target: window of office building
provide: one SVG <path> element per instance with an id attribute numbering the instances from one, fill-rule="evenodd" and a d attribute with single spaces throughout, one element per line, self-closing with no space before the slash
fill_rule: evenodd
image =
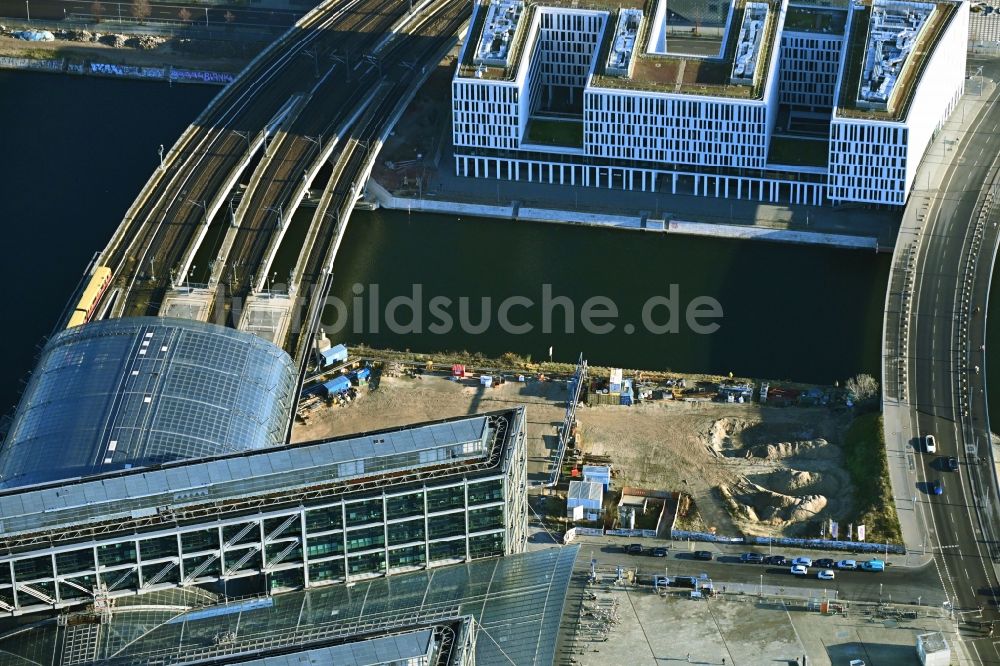
<path id="1" fill-rule="evenodd" d="M 465 513 L 454 513 L 440 516 L 434 516 L 428 519 L 428 530 L 430 539 L 437 539 L 460 535 L 465 533 Z"/>
<path id="2" fill-rule="evenodd" d="M 377 521 L 381 521 L 383 518 L 381 498 L 374 498 L 360 502 L 346 504 L 346 522 L 348 526 L 360 525 Z"/>
<path id="3" fill-rule="evenodd" d="M 427 491 L 427 506 L 428 512 L 434 512 L 464 507 L 465 495 L 463 486 L 455 486 L 455 487 L 431 489 Z"/>
<path id="4" fill-rule="evenodd" d="M 359 575 L 375 573 L 384 573 L 386 569 L 384 552 L 376 552 L 361 555 L 351 556 L 348 559 L 348 571 L 350 575 Z"/>
<path id="5" fill-rule="evenodd" d="M 343 523 L 342 508 L 339 504 L 335 506 L 312 510 L 306 512 L 306 528 L 307 532 L 312 533 L 341 528 Z"/>
<path id="6" fill-rule="evenodd" d="M 390 568 L 409 566 L 422 566 L 425 562 L 425 549 L 423 545 L 405 547 L 389 551 L 389 564 Z"/>
<path id="7" fill-rule="evenodd" d="M 424 500 L 422 491 L 401 496 L 389 497 L 386 500 L 387 519 L 391 520 L 401 518 L 412 516 L 422 515 L 424 511 Z"/>
<path id="8" fill-rule="evenodd" d="M 390 546 L 397 545 L 414 541 L 422 541 L 425 537 L 425 531 L 424 520 L 421 516 L 421 518 L 414 520 L 391 524 L 387 526 L 388 537 Z"/>
<path id="9" fill-rule="evenodd" d="M 433 542 L 429 544 L 429 553 L 430 561 L 436 561 L 452 559 L 460 559 L 466 556 L 464 539 L 457 539 L 452 541 L 440 542 Z"/>

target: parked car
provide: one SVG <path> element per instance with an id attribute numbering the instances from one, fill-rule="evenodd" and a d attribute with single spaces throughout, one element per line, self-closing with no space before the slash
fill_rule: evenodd
<path id="1" fill-rule="evenodd" d="M 630 544 L 625 547 L 625 552 L 631 554 L 640 554 L 643 552 L 643 548 L 641 544 Z"/>
<path id="2" fill-rule="evenodd" d="M 790 567 L 790 573 L 794 575 L 803 575 L 803 576 L 808 574 L 808 569 L 805 565 L 797 564 Z"/>
<path id="3" fill-rule="evenodd" d="M 758 553 L 749 552 L 741 554 L 740 559 L 741 562 L 758 564 L 764 561 L 764 556 Z"/>
<path id="4" fill-rule="evenodd" d="M 694 552 L 694 558 L 700 560 L 713 560 L 713 555 L 711 551 L 700 550 Z"/>
<path id="5" fill-rule="evenodd" d="M 824 569 L 832 569 L 836 564 L 834 560 L 829 558 L 821 558 L 823 559 L 818 559 L 813 562 L 813 566 Z"/>
<path id="6" fill-rule="evenodd" d="M 787 565 L 787 558 L 782 555 L 771 555 L 764 558 L 764 564 L 775 565 Z"/>
<path id="7" fill-rule="evenodd" d="M 937 452 L 936 445 L 936 440 L 934 435 L 926 435 L 924 439 L 924 446 L 925 452 L 931 454 Z"/>
<path id="8" fill-rule="evenodd" d="M 805 567 L 809 567 L 813 566 L 813 562 L 812 562 L 811 558 L 805 557 L 797 557 L 791 561 L 793 565 L 800 565 Z"/>
<path id="9" fill-rule="evenodd" d="M 836 567 L 842 570 L 853 570 L 857 569 L 857 561 L 850 559 L 845 559 L 837 562 Z"/>
<path id="10" fill-rule="evenodd" d="M 655 557 L 666 557 L 668 553 L 668 549 L 665 547 L 660 546 L 652 548 L 650 552 L 651 555 Z"/>
<path id="11" fill-rule="evenodd" d="M 947 458 L 946 464 L 946 468 L 950 471 L 957 471 L 959 467 L 959 463 L 957 457 L 952 456 Z"/>
<path id="12" fill-rule="evenodd" d="M 835 576 L 835 572 L 830 569 L 825 569 L 817 572 L 817 578 L 821 580 L 834 580 Z"/>
<path id="13" fill-rule="evenodd" d="M 880 572 L 884 571 L 885 566 L 885 562 L 881 560 L 875 559 L 874 559 L 863 562 L 860 568 L 866 571 Z"/>
<path id="14" fill-rule="evenodd" d="M 929 487 L 929 493 L 933 495 L 943 495 L 943 483 L 940 479 L 930 482 Z"/>

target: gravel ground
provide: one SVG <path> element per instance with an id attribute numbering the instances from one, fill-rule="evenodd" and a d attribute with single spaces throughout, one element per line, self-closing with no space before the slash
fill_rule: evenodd
<path id="1" fill-rule="evenodd" d="M 602 406 L 582 407 L 576 412 L 584 452 L 610 457 L 617 472 L 613 487 L 634 486 L 657 490 L 686 491 L 694 498 L 700 517 L 693 526 L 725 533 L 816 535 L 820 519 L 844 517 L 851 509 L 852 486 L 843 466 L 839 441 L 850 417 L 836 414 L 825 408 L 783 408 L 709 402 L 656 401 L 629 407 Z M 556 440 L 556 431 L 564 415 L 567 388 L 564 381 L 508 382 L 496 388 L 482 388 L 475 378 L 456 382 L 442 374 L 426 374 L 418 377 L 383 377 L 377 390 L 363 390 L 356 401 L 345 406 L 323 407 L 313 412 L 308 424 L 295 424 L 292 441 L 300 442 L 524 405 L 528 408 L 529 478 L 545 478 Z"/>

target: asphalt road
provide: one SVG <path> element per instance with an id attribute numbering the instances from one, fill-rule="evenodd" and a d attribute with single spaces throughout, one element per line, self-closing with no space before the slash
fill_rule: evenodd
<path id="1" fill-rule="evenodd" d="M 825 590 L 832 596 L 835 590 L 839 599 L 873 602 L 891 600 L 898 603 L 932 605 L 939 605 L 945 600 L 934 566 L 929 564 L 919 568 L 903 567 L 889 567 L 883 572 L 836 570 L 833 582 L 816 579 L 817 567 L 810 568 L 808 576 L 797 576 L 790 573 L 790 566 L 782 566 L 741 563 L 738 554 L 717 554 L 712 561 L 696 560 L 691 552 L 671 550 L 667 557 L 653 557 L 649 555 L 632 555 L 625 553 L 616 545 L 582 543 L 580 559 L 586 564 L 591 557 L 597 559 L 601 567 L 620 565 L 638 570 L 641 583 L 649 583 L 651 575 L 686 576 L 709 575 L 718 590 L 725 584 L 739 583 L 753 586 L 763 583 L 765 589 L 776 586 L 815 590 L 818 595 Z M 833 552 L 827 553 L 816 552 L 808 554 L 813 560 L 826 557 L 838 561 L 842 559 L 854 559 L 859 563 L 872 557 Z M 775 550 L 775 554 L 784 554 L 791 560 L 792 554 Z"/>
<path id="2" fill-rule="evenodd" d="M 920 433 L 911 442 L 916 470 L 916 488 L 894 489 L 916 497 L 917 515 L 934 555 L 934 564 L 940 583 L 962 617 L 973 617 L 982 607 L 984 620 L 1000 620 L 997 576 L 992 561 L 997 544 L 990 535 L 995 514 L 984 516 L 977 506 L 988 506 L 994 484 L 992 466 L 978 464 L 979 456 L 989 457 L 985 427 L 985 398 L 982 375 L 975 372 L 975 365 L 983 366 L 981 350 L 986 296 L 991 272 L 988 259 L 975 277 L 971 304 L 963 303 L 962 288 L 974 235 L 971 222 L 982 185 L 995 156 L 1000 152 L 1000 117 L 995 106 L 999 92 L 994 92 L 991 101 L 967 126 L 944 178 L 942 187 L 929 206 L 913 271 L 912 304 L 906 353 L 913 433 Z M 981 663 L 1000 663 L 1000 652 L 990 639 L 968 642 L 970 654 Z M 967 427 L 965 406 L 959 388 L 964 380 L 970 383 L 975 431 Z M 934 434 L 937 441 L 937 454 L 920 453 L 922 435 Z M 961 326 L 961 310 L 978 306 L 982 309 L 972 317 L 973 329 Z M 956 456 L 961 463 L 957 472 L 945 471 L 938 457 Z M 928 491 L 935 480 L 944 483 L 944 494 L 935 496 Z M 1000 63 L 987 63 L 985 72 L 995 78 L 1000 72 Z M 964 337 L 972 355 L 962 354 Z M 991 238 L 982 244 L 992 249 Z"/>

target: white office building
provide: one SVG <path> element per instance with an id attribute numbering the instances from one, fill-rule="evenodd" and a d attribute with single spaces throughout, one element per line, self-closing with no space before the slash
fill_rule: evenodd
<path id="1" fill-rule="evenodd" d="M 855 202 L 901 206 L 912 186 L 915 170 L 935 129 L 946 119 L 963 91 L 969 6 L 966 0 L 934 3 L 897 0 L 863 0 L 838 7 L 805 7 L 782 0 L 732 0 L 731 4 L 698 0 L 592 0 L 586 4 L 563 0 L 481 0 L 478 4 L 453 82 L 453 134 L 455 169 L 462 176 L 814 204 Z"/>

